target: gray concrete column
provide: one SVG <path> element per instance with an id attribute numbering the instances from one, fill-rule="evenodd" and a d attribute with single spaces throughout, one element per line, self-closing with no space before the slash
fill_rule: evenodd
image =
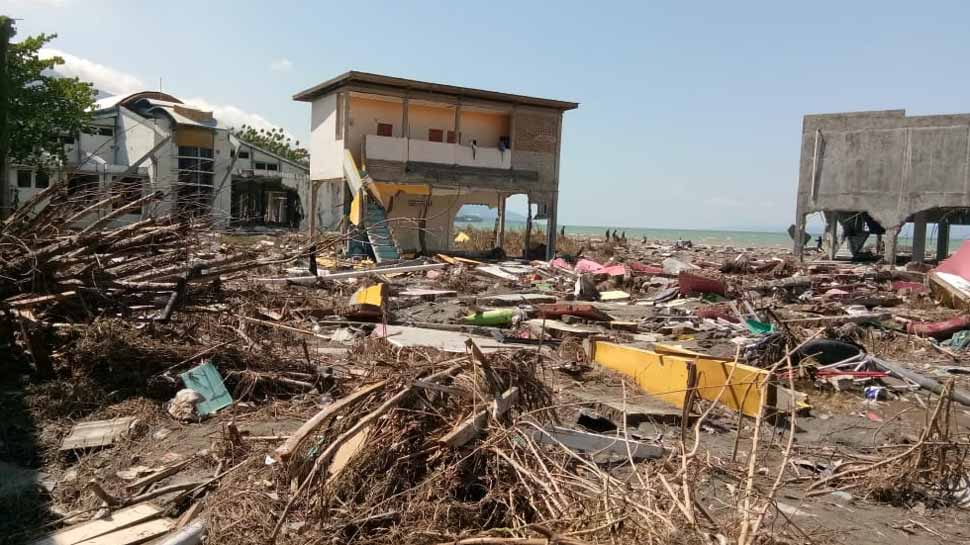
<path id="1" fill-rule="evenodd" d="M 885 250 L 884 261 L 891 266 L 895 266 L 896 261 L 897 239 L 899 231 L 899 227 L 887 229 L 886 234 Z"/>
<path id="2" fill-rule="evenodd" d="M 828 214 L 827 235 L 829 242 L 828 258 L 833 261 L 836 257 L 839 245 L 838 232 L 839 222 L 838 224 L 839 212 L 831 212 Z"/>
<path id="3" fill-rule="evenodd" d="M 500 248 L 504 246 L 505 230 L 506 202 L 508 196 L 503 193 L 499 193 L 499 200 L 497 210 L 497 224 L 495 245 Z"/>
<path id="4" fill-rule="evenodd" d="M 938 233 L 937 241 L 936 258 L 939 263 L 948 257 L 949 253 L 950 224 L 945 220 L 938 223 L 937 231 Z"/>
<path id="5" fill-rule="evenodd" d="M 533 219 L 532 221 L 532 213 L 531 204 L 532 206 L 531 194 L 529 194 L 527 202 L 527 209 L 526 228 L 523 243 L 523 258 L 528 259 Z"/>
<path id="6" fill-rule="evenodd" d="M 795 259 L 799 262 L 803 260 L 804 248 L 803 240 L 805 231 L 805 216 L 802 214 L 797 214 L 793 239 L 794 249 L 793 247 Z"/>
<path id="7" fill-rule="evenodd" d="M 916 263 L 922 263 L 925 261 L 926 247 L 926 217 L 925 212 L 914 213 L 913 222 L 914 226 L 913 235 L 911 262 Z"/>
<path id="8" fill-rule="evenodd" d="M 557 197 L 552 197 L 548 203 L 547 226 L 547 244 L 546 259 L 551 260 L 555 256 L 556 250 L 556 243 L 558 231 L 557 222 Z"/>

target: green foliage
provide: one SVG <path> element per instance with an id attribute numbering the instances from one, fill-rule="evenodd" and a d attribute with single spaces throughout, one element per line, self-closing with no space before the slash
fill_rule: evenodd
<path id="1" fill-rule="evenodd" d="M 89 122 L 95 96 L 92 84 L 73 78 L 56 77 L 52 72 L 55 67 L 65 63 L 61 57 L 39 58 L 39 49 L 55 38 L 55 33 L 28 37 L 19 43 L 11 43 L 8 52 L 8 77 L 9 85 L 8 122 L 10 138 L 8 155 L 11 160 L 23 163 L 41 163 L 62 158 L 63 146 L 58 139 L 62 136 L 75 135 Z"/>
<path id="2" fill-rule="evenodd" d="M 275 128 L 270 130 L 256 129 L 248 125 L 242 125 L 241 129 L 232 129 L 233 133 L 243 140 L 290 160 L 304 164 L 309 163 L 309 151 L 300 147 L 299 141 L 295 141 L 285 135 L 283 129 Z"/>

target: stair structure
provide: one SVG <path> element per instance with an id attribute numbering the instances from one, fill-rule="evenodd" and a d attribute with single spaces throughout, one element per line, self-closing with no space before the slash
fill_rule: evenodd
<path id="1" fill-rule="evenodd" d="M 356 206 L 365 206 L 360 215 L 358 227 L 369 243 L 377 263 L 391 262 L 400 260 L 400 255 L 387 222 L 386 212 L 380 202 L 368 192 L 368 186 L 372 181 L 369 176 L 360 172 L 349 150 L 345 150 L 344 167 L 344 173 L 349 187 L 355 196 Z M 355 246 L 359 246 L 362 240 L 355 241 L 351 240 L 349 250 L 353 253 Z"/>

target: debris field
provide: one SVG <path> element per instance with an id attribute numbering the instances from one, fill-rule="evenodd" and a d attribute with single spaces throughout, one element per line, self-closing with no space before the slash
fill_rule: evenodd
<path id="1" fill-rule="evenodd" d="M 313 238 L 283 230 L 269 235 L 219 234 L 195 217 L 160 217 L 117 228 L 108 216 L 70 229 L 97 207 L 54 184 L 44 195 L 52 204 L 34 213 L 29 203 L 0 226 L 0 359 L 3 363 L 0 435 L 0 534 L 4 542 L 73 544 L 200 543 L 602 544 L 953 543 L 969 541 L 970 335 L 962 249 L 936 270 L 823 260 L 796 262 L 779 250 L 704 246 L 670 242 L 561 237 L 559 256 L 551 261 L 487 259 L 469 250 L 380 264 L 344 257 L 345 237 L 336 233 Z"/>

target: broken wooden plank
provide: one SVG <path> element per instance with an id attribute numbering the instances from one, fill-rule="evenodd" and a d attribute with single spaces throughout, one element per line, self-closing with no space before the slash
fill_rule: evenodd
<path id="1" fill-rule="evenodd" d="M 595 306 L 588 303 L 557 303 L 555 304 L 541 304 L 537 306 L 540 316 L 548 318 L 558 318 L 564 315 L 570 315 L 594 321 L 612 321 L 612 317 Z"/>
<path id="2" fill-rule="evenodd" d="M 479 297 L 476 299 L 483 304 L 493 306 L 510 306 L 524 304 L 556 303 L 557 297 L 538 293 L 522 293 L 520 294 L 508 294 Z"/>
<path id="3" fill-rule="evenodd" d="M 5 302 L 11 307 L 18 307 L 29 306 L 54 301 L 59 301 L 73 297 L 77 295 L 77 291 L 67 291 L 60 293 L 33 297 L 9 299 Z"/>
<path id="4" fill-rule="evenodd" d="M 279 461 L 285 462 L 307 436 L 312 433 L 329 418 L 334 416 L 347 407 L 370 394 L 381 389 L 386 385 L 386 381 L 381 381 L 370 385 L 359 388 L 352 393 L 330 404 L 308 420 L 279 447 L 274 451 L 274 458 Z"/>
<path id="5" fill-rule="evenodd" d="M 137 490 L 143 487 L 173 475 L 177 473 L 195 459 L 193 456 L 187 459 L 164 468 L 142 478 L 125 485 L 125 488 L 131 490 Z"/>
<path id="6" fill-rule="evenodd" d="M 102 518 L 71 526 L 48 535 L 31 543 L 30 545 L 72 545 L 140 523 L 152 518 L 158 517 L 162 512 L 159 508 L 149 503 L 143 503 L 112 512 Z"/>
<path id="7" fill-rule="evenodd" d="M 853 315 L 824 316 L 805 318 L 801 318 L 782 320 L 783 324 L 799 324 L 803 325 L 814 324 L 823 324 L 834 325 L 846 323 L 857 323 L 876 322 L 891 319 L 891 313 L 878 312 L 876 313 L 869 313 Z"/>
<path id="8" fill-rule="evenodd" d="M 633 460 L 656 459 L 664 456 L 665 450 L 659 446 L 643 442 L 627 439 L 617 436 L 610 436 L 580 431 L 558 426 L 552 426 L 541 429 L 533 429 L 530 433 L 532 439 L 541 443 L 561 445 L 573 450 L 577 450 L 591 455 L 604 454 L 633 458 Z"/>
<path id="9" fill-rule="evenodd" d="M 495 265 L 481 265 L 473 269 L 477 272 L 490 277 L 513 282 L 518 282 L 520 278 L 517 275 L 507 272 L 500 267 Z"/>
<path id="10" fill-rule="evenodd" d="M 174 521 L 164 518 L 160 518 L 141 523 L 105 534 L 78 543 L 75 545 L 135 545 L 145 542 L 169 532 L 174 526 Z"/>
<path id="11" fill-rule="evenodd" d="M 419 297 L 432 300 L 441 297 L 452 297 L 457 296 L 457 291 L 453 290 L 432 289 L 416 288 L 410 288 L 399 293 L 398 295 L 404 297 Z"/>
<path id="12" fill-rule="evenodd" d="M 600 331 L 576 326 L 568 324 L 559 320 L 549 319 L 537 318 L 528 320 L 526 324 L 533 333 L 539 334 L 544 331 L 558 337 L 569 335 L 580 337 L 587 337 L 601 333 Z"/>
<path id="13" fill-rule="evenodd" d="M 519 393 L 518 387 L 512 387 L 504 392 L 489 404 L 488 408 L 477 412 L 469 417 L 440 439 L 441 442 L 453 448 L 463 446 L 478 436 L 485 429 L 490 413 L 493 418 L 497 418 L 506 413 L 517 400 Z"/>
<path id="14" fill-rule="evenodd" d="M 328 468 L 329 479 L 335 478 L 353 459 L 363 448 L 373 426 L 365 426 L 359 430 L 345 442 L 338 447 L 334 453 L 330 464 Z"/>
<path id="15" fill-rule="evenodd" d="M 68 436 L 64 439 L 60 448 L 61 451 L 83 449 L 108 446 L 112 445 L 115 441 L 125 436 L 137 422 L 137 417 L 124 417 L 113 419 L 80 423 L 74 426 Z"/>
<path id="16" fill-rule="evenodd" d="M 377 274 L 383 274 L 416 272 L 440 269 L 447 267 L 448 263 L 435 263 L 431 264 L 387 267 L 382 267 L 356 271 L 350 271 L 325 274 L 318 276 L 311 276 L 280 278 L 265 278 L 257 279 L 257 281 L 267 284 L 308 283 L 312 284 L 322 280 L 338 280 L 364 277 Z"/>

